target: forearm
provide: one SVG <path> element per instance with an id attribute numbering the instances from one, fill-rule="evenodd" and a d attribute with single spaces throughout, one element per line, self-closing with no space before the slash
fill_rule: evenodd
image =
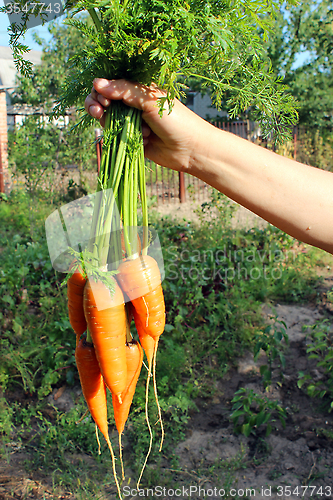
<path id="1" fill-rule="evenodd" d="M 288 159 L 251 143 L 232 134 L 227 133 L 209 125 L 201 135 L 196 145 L 189 164 L 188 171 L 206 182 L 277 227 L 296 238 L 333 253 L 333 174 Z"/>
<path id="2" fill-rule="evenodd" d="M 165 94 L 155 87 L 146 87 L 132 82 L 97 79 L 94 83 L 94 89 L 85 102 L 86 110 L 96 118 L 103 118 L 103 108 L 109 105 L 112 99 L 122 100 L 127 104 L 141 109 L 144 122 L 145 155 L 158 164 L 177 170 L 185 171 L 201 179 L 287 233 L 300 240 L 322 248 L 333 254 L 333 174 L 322 170 L 304 165 L 276 154 L 229 133 L 220 130 L 202 119 L 176 100 L 171 114 L 164 113 L 162 119 L 159 117 L 157 99 Z"/>

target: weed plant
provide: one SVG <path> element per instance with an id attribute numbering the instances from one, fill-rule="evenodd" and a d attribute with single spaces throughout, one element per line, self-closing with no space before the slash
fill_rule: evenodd
<path id="1" fill-rule="evenodd" d="M 261 352 L 264 351 L 267 357 L 267 364 L 261 365 L 260 368 L 260 372 L 262 376 L 264 388 L 267 389 L 272 385 L 272 376 L 273 364 L 275 360 L 278 360 L 280 366 L 283 370 L 285 367 L 285 359 L 284 352 L 289 343 L 289 339 L 286 330 L 286 324 L 275 317 L 272 324 L 267 326 L 263 331 L 255 335 L 254 342 L 254 347 L 253 351 L 254 355 L 254 361 L 257 361 Z"/>
<path id="2" fill-rule="evenodd" d="M 277 418 L 279 419 L 283 427 L 285 428 L 286 412 L 277 401 L 270 400 L 265 396 L 261 396 L 257 394 L 251 389 L 245 388 L 241 388 L 236 392 L 232 402 L 233 404 L 231 418 L 236 433 L 241 433 L 248 437 L 252 434 L 256 435 L 260 427 L 263 426 L 266 428 L 266 436 L 269 436 L 273 429 L 273 425 Z"/>
<path id="3" fill-rule="evenodd" d="M 332 328 L 330 322 L 326 319 L 317 322 L 309 328 L 309 332 L 307 336 L 308 343 L 306 350 L 309 359 L 315 360 L 318 374 L 315 378 L 312 373 L 301 371 L 299 373 L 298 387 L 304 389 L 309 396 L 322 399 L 325 410 L 331 412 L 333 408 L 333 341 Z"/>

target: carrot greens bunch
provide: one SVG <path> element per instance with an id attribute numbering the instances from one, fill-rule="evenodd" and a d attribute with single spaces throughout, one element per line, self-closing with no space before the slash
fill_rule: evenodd
<path id="1" fill-rule="evenodd" d="M 226 0 L 222 2 L 217 0 L 194 0 L 190 1 L 172 0 L 137 0 L 131 1 L 107 0 L 79 0 L 71 10 L 68 5 L 66 22 L 76 27 L 89 42 L 72 58 L 73 70 L 54 112 L 61 115 L 68 106 L 75 105 L 90 92 L 93 78 L 97 76 L 107 78 L 123 78 L 149 85 L 153 82 L 166 91 L 166 97 L 160 99 L 161 114 L 166 99 L 171 109 L 173 99 L 181 97 L 188 81 L 192 78 L 199 80 L 203 89 L 208 88 L 214 104 L 219 107 L 223 104 L 234 118 L 249 107 L 255 109 L 265 133 L 274 133 L 277 140 L 283 140 L 289 133 L 290 125 L 296 121 L 295 102 L 273 74 L 265 52 L 265 40 L 274 26 L 274 17 L 282 4 L 282 0 Z M 86 11 L 90 14 L 91 22 L 82 21 L 76 16 Z M 83 119 L 83 125 L 91 119 L 85 115 Z"/>

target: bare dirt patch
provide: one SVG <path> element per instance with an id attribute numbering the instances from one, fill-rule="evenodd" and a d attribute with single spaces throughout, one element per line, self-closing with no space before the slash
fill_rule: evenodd
<path id="1" fill-rule="evenodd" d="M 204 201 L 204 200 L 199 202 L 187 201 L 183 203 L 161 203 L 154 208 L 159 215 L 163 217 L 169 216 L 168 217 L 195 222 L 200 222 L 199 212 L 201 205 Z M 260 228 L 266 227 L 268 223 L 263 219 L 249 210 L 235 203 L 235 207 L 236 209 L 232 219 L 232 227 L 235 228 L 240 227 L 248 229 L 253 227 Z M 214 209 L 211 214 L 214 218 Z M 205 201 L 210 201 L 207 197 Z"/>
<path id="2" fill-rule="evenodd" d="M 332 484 L 333 478 L 333 416 L 320 408 L 320 402 L 310 398 L 297 387 L 298 371 L 307 370 L 316 375 L 315 365 L 306 354 L 306 337 L 303 325 L 313 325 L 322 315 L 316 307 L 277 304 L 274 309 L 278 319 L 286 323 L 290 341 L 282 382 L 277 370 L 273 375 L 273 383 L 269 392 L 264 391 L 259 371 L 260 364 L 264 363 L 266 359 L 259 359 L 258 363 L 254 363 L 253 356 L 249 353 L 239 360 L 238 368 L 228 373 L 227 377 L 219 383 L 219 394 L 215 396 L 216 404 L 206 405 L 204 401 L 199 402 L 200 411 L 192 416 L 189 426 L 187 439 L 178 445 L 175 452 L 180 458 L 180 469 L 196 474 L 192 484 L 207 490 L 228 490 L 232 497 L 237 490 L 240 498 L 271 498 L 277 500 L 283 498 L 333 498 Z M 235 435 L 230 420 L 231 405 L 230 401 L 236 391 L 242 387 L 252 389 L 256 393 L 278 401 L 288 411 L 285 429 L 277 418 L 271 436 L 265 437 L 265 431 L 259 428 L 247 438 L 242 435 Z M 262 309 L 265 314 L 271 314 L 272 310 L 266 306 Z M 209 498 L 221 498 L 221 494 L 215 494 Z"/>

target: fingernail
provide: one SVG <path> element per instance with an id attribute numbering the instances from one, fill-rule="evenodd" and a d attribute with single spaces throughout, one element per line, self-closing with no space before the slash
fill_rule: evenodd
<path id="1" fill-rule="evenodd" d="M 101 89 L 103 89 L 109 86 L 110 85 L 110 81 L 106 79 L 100 78 L 96 78 L 93 83 L 95 86 L 95 84 Z"/>
<path id="2" fill-rule="evenodd" d="M 100 110 L 100 108 L 99 107 L 95 105 L 91 105 L 88 110 L 90 115 L 94 117 L 99 114 Z"/>

